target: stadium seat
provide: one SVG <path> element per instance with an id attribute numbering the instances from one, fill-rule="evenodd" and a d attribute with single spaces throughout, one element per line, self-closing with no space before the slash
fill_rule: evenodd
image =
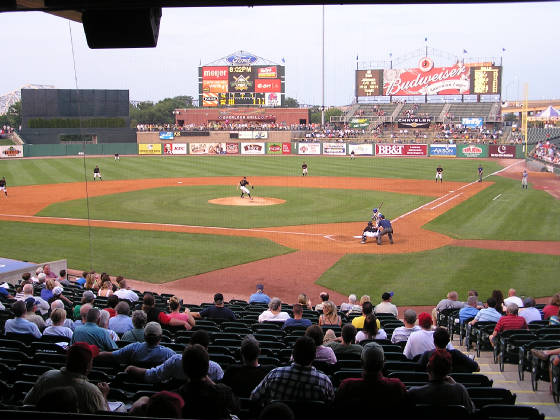
<path id="1" fill-rule="evenodd" d="M 419 419 L 455 419 L 457 420 L 470 419 L 471 416 L 464 406 L 458 405 L 435 405 L 417 404 L 412 411 L 414 413 L 412 417 Z"/>
<path id="2" fill-rule="evenodd" d="M 451 373 L 449 376 L 453 378 L 457 382 L 462 384 L 466 387 L 492 387 L 494 381 L 490 379 L 485 375 L 476 373 Z"/>
<path id="3" fill-rule="evenodd" d="M 338 370 L 333 373 L 333 385 L 336 389 L 344 379 L 351 378 L 361 378 L 362 374 L 362 370 L 350 369 L 345 369 L 343 370 Z"/>
<path id="4" fill-rule="evenodd" d="M 471 398 L 477 409 L 490 404 L 502 404 L 511 405 L 515 404 L 516 398 L 516 394 L 512 394 L 510 390 L 502 388 L 484 387 L 468 387 L 467 390 Z"/>
<path id="5" fill-rule="evenodd" d="M 495 404 L 491 404 L 485 406 L 480 409 L 479 414 L 479 419 L 508 419 L 531 420 L 544 420 L 545 416 L 539 412 L 536 408 L 527 406 Z"/>

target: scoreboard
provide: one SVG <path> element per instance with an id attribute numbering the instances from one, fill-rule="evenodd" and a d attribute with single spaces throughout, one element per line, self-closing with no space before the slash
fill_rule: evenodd
<path id="1" fill-rule="evenodd" d="M 471 72 L 470 76 L 471 84 L 471 94 L 501 94 L 501 67 L 489 65 L 490 66 L 485 66 L 471 67 Z"/>
<path id="2" fill-rule="evenodd" d="M 228 66 L 205 66 L 199 67 L 199 102 L 204 107 L 223 107 L 246 106 L 279 107 L 283 105 L 285 89 L 285 67 L 278 65 L 265 65 L 239 64 L 235 63 Z"/>

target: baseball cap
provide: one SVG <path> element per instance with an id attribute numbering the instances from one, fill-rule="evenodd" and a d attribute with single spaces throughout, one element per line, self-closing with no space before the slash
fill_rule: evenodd
<path id="1" fill-rule="evenodd" d="M 216 302 L 220 302 L 224 300 L 223 295 L 220 293 L 216 293 L 214 296 L 214 301 Z"/>
<path id="2" fill-rule="evenodd" d="M 373 208 L 373 212 L 378 212 L 378 209 L 377 208 Z"/>
<path id="3" fill-rule="evenodd" d="M 391 291 L 389 292 L 384 292 L 382 295 L 382 300 L 387 300 L 393 296 L 394 294 L 395 293 Z"/>
<path id="4" fill-rule="evenodd" d="M 37 302 L 34 297 L 29 297 L 25 300 L 26 308 L 27 310 L 31 310 L 33 307 L 33 306 L 37 304 Z"/>
<path id="5" fill-rule="evenodd" d="M 430 314 L 426 312 L 423 312 L 418 315 L 418 322 L 421 327 L 426 328 L 430 327 L 433 323 L 433 322 L 432 318 Z"/>
<path id="6" fill-rule="evenodd" d="M 380 213 L 378 216 L 379 216 L 379 218 L 383 219 L 385 216 L 384 215 Z"/>
<path id="7" fill-rule="evenodd" d="M 256 287 L 257 290 L 264 290 L 264 285 L 262 284 L 257 284 Z"/>
<path id="8" fill-rule="evenodd" d="M 63 289 L 62 287 L 58 286 L 57 286 L 53 288 L 53 294 L 56 295 L 60 295 L 62 293 Z"/>
<path id="9" fill-rule="evenodd" d="M 95 345 L 91 345 L 85 342 L 77 342 L 68 348 L 68 357 L 71 357 L 72 354 L 77 352 L 84 351 L 88 352 L 93 359 L 99 355 L 99 350 L 97 346 Z"/>
<path id="10" fill-rule="evenodd" d="M 382 362 L 384 361 L 384 351 L 382 346 L 375 342 L 370 342 L 365 344 L 362 350 L 361 355 L 361 359 L 363 363 L 367 360 Z"/>
<path id="11" fill-rule="evenodd" d="M 144 329 L 144 335 L 146 336 L 150 335 L 157 336 L 161 336 L 162 334 L 162 330 L 161 325 L 157 322 L 152 321 L 147 323 Z"/>

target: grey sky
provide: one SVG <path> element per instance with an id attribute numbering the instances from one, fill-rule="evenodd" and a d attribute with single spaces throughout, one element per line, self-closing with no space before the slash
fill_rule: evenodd
<path id="1" fill-rule="evenodd" d="M 534 99 L 560 98 L 560 84 L 556 81 L 559 65 L 557 28 L 560 15 L 560 2 L 541 3 L 437 5 L 357 6 L 325 6 L 325 104 L 330 105 L 343 105 L 351 102 L 354 94 L 354 74 L 357 54 L 360 61 L 388 60 L 391 52 L 394 59 L 416 49 L 423 48 L 425 36 L 429 46 L 461 57 L 464 49 L 468 51 L 467 57 L 503 57 L 504 71 L 502 87 L 504 96 L 510 100 L 522 95 L 524 83 L 529 83 L 529 96 Z M 286 58 L 286 94 L 305 104 L 321 104 L 321 6 L 295 6 L 297 7 L 179 8 L 164 9 L 157 49 L 89 50 L 81 24 L 71 23 L 79 88 L 129 89 L 132 100 L 156 100 L 179 95 L 198 95 L 197 67 L 238 50 L 244 50 L 279 63 Z M 0 13 L 0 41 L 4 58 L 0 73 L 0 95 L 29 83 L 54 85 L 58 88 L 75 88 L 68 20 L 41 13 Z M 436 65 L 443 64 L 438 57 L 433 57 Z M 415 66 L 417 60 L 412 60 L 406 67 Z"/>

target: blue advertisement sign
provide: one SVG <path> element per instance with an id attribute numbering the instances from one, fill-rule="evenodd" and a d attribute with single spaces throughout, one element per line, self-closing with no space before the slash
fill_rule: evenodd
<path id="1" fill-rule="evenodd" d="M 457 156 L 456 155 L 456 145 L 454 144 L 430 144 L 430 150 L 429 152 L 430 156 L 453 157 Z"/>
<path id="2" fill-rule="evenodd" d="M 257 57 L 251 54 L 241 55 L 234 54 L 227 57 L 226 56 L 226 60 L 229 64 L 234 65 L 250 65 L 256 61 L 257 61 Z"/>
<path id="3" fill-rule="evenodd" d="M 159 134 L 159 138 L 163 140 L 170 140 L 174 139 L 174 133 L 171 131 L 168 132 L 162 131 Z"/>
<path id="4" fill-rule="evenodd" d="M 478 128 L 483 126 L 483 118 L 475 117 L 471 118 L 462 118 L 462 124 L 464 127 L 471 128 Z"/>

